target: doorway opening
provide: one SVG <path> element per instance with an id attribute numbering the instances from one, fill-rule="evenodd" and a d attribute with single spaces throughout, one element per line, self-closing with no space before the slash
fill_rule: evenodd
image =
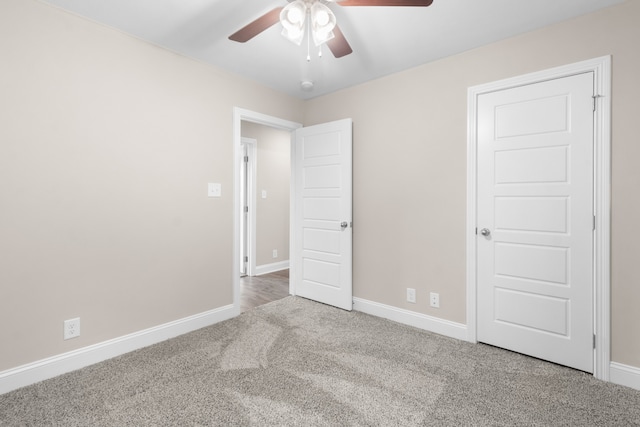
<path id="1" fill-rule="evenodd" d="M 243 109 L 234 108 L 234 256 L 233 293 L 234 309 L 237 314 L 259 305 L 281 298 L 293 293 L 289 278 L 289 271 L 294 269 L 293 260 L 289 253 L 292 236 L 291 220 L 293 209 L 291 198 L 293 183 L 291 179 L 293 151 L 292 132 L 303 125 Z"/>
<path id="2" fill-rule="evenodd" d="M 289 288 L 288 274 L 289 264 L 290 201 L 291 135 L 289 131 L 242 120 L 241 127 L 240 196 L 241 209 L 240 216 L 240 242 L 241 312 L 287 296 Z"/>

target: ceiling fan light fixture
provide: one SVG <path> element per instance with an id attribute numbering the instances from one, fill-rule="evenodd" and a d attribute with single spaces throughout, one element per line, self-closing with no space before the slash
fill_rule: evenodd
<path id="1" fill-rule="evenodd" d="M 332 30 L 336 27 L 336 18 L 332 11 L 325 5 L 319 2 L 314 2 L 311 7 L 310 10 L 312 33 L 315 45 L 318 46 L 326 42 L 334 37 Z"/>
<path id="2" fill-rule="evenodd" d="M 314 32 L 312 34 L 315 46 L 319 46 L 334 38 L 335 36 L 333 32 L 329 31 L 328 33 L 324 33 Z"/>
<path id="3" fill-rule="evenodd" d="M 320 27 L 325 26 L 329 23 L 330 19 L 329 15 L 326 11 L 322 10 L 317 10 L 314 16 L 314 23 L 315 25 Z"/>
<path id="4" fill-rule="evenodd" d="M 280 14 L 280 21 L 283 27 L 282 35 L 294 43 L 300 45 L 304 36 L 305 23 L 307 12 L 307 5 L 301 0 L 296 0 L 283 8 Z"/>
<path id="5" fill-rule="evenodd" d="M 315 45 L 319 46 L 335 37 L 333 30 L 336 25 L 336 18 L 332 11 L 325 5 L 317 0 L 295 0 L 282 9 L 280 13 L 280 21 L 283 28 L 282 35 L 295 44 L 300 45 L 305 35 L 305 30 L 308 26 Z"/>
<path id="6" fill-rule="evenodd" d="M 296 24 L 304 22 L 305 18 L 305 11 L 303 8 L 299 7 L 299 4 L 293 4 L 291 8 L 287 11 L 287 20 L 292 23 Z"/>
<path id="7" fill-rule="evenodd" d="M 281 34 L 286 38 L 297 45 L 301 45 L 301 43 L 304 37 L 304 33 L 303 28 L 290 28 L 292 29 L 283 28 L 282 32 Z"/>

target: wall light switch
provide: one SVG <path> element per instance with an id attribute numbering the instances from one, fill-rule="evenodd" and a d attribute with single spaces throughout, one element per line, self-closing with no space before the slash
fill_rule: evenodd
<path id="1" fill-rule="evenodd" d="M 265 199 L 267 198 L 267 192 L 266 190 L 262 190 L 261 195 L 262 198 Z"/>
<path id="2" fill-rule="evenodd" d="M 219 183 L 208 183 L 208 197 L 221 197 L 221 184 Z"/>

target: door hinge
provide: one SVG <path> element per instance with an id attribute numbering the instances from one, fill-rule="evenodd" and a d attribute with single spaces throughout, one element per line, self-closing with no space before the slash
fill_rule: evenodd
<path id="1" fill-rule="evenodd" d="M 594 113 L 597 109 L 597 99 L 603 96 L 601 95 L 594 95 L 593 97 L 592 95 L 593 103 L 593 111 Z"/>
<path id="2" fill-rule="evenodd" d="M 475 231 L 476 236 L 478 233 L 478 229 L 476 226 Z"/>
<path id="3" fill-rule="evenodd" d="M 596 217 L 594 214 L 593 219 L 593 229 L 595 232 L 596 228 Z"/>
<path id="4" fill-rule="evenodd" d="M 246 213 L 248 213 L 248 206 L 245 206 L 244 211 Z"/>
<path id="5" fill-rule="evenodd" d="M 248 256 L 245 256 L 244 261 L 244 262 L 248 262 Z"/>
<path id="6" fill-rule="evenodd" d="M 597 335 L 593 334 L 593 347 L 595 350 L 596 346 L 596 336 Z"/>
<path id="7" fill-rule="evenodd" d="M 247 163 L 248 163 L 249 159 L 249 158 L 248 156 L 244 156 L 244 162 Z"/>

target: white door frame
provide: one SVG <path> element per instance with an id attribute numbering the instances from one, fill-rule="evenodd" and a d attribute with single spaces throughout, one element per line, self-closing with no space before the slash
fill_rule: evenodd
<path id="1" fill-rule="evenodd" d="M 611 139 L 610 135 L 611 123 L 611 56 L 605 56 L 564 66 L 468 88 L 467 176 L 466 267 L 467 287 L 467 341 L 477 342 L 477 263 L 476 243 L 477 191 L 477 127 L 476 118 L 478 97 L 482 94 L 587 72 L 593 72 L 596 109 L 594 116 L 594 208 L 595 215 L 594 252 L 594 333 L 596 337 L 596 348 L 594 352 L 594 377 L 608 382 L 610 367 L 610 225 Z"/>
<path id="2" fill-rule="evenodd" d="M 249 276 L 254 276 L 256 268 L 256 186 L 257 164 L 257 140 L 250 138 L 241 137 L 241 143 L 246 146 L 246 154 L 249 160 L 246 166 L 246 197 L 248 201 L 248 211 L 246 215 L 247 224 L 246 228 L 245 245 L 246 243 L 245 253 L 248 259 L 245 274 Z M 240 200 L 240 219 L 243 215 L 242 208 L 242 200 Z M 243 244 L 242 239 L 238 239 L 241 246 Z M 241 258 L 238 265 L 243 263 Z M 242 157 L 242 150 L 239 156 Z"/>
<path id="3" fill-rule="evenodd" d="M 241 146 L 242 137 L 241 132 L 241 125 L 242 121 L 246 121 L 288 131 L 292 133 L 291 149 L 291 181 L 290 200 L 293 200 L 294 191 L 293 186 L 295 182 L 294 170 L 295 152 L 295 146 L 293 138 L 293 131 L 302 127 L 302 124 L 237 107 L 233 108 L 233 157 L 234 161 L 233 180 L 234 185 L 233 220 L 233 233 L 232 264 L 234 273 L 232 277 L 233 289 L 233 295 L 234 315 L 240 314 L 240 278 L 237 271 L 239 263 L 239 249 L 240 227 L 239 215 L 241 211 L 240 188 L 240 162 L 242 153 Z M 293 221 L 290 221 L 290 254 L 294 253 L 294 234 Z M 291 273 L 295 273 L 295 265 L 293 261 L 294 257 L 290 255 L 290 264 L 289 266 Z M 294 218 L 294 204 L 290 202 L 290 218 Z M 290 281 L 290 294 L 295 295 L 295 290 L 292 281 Z"/>

